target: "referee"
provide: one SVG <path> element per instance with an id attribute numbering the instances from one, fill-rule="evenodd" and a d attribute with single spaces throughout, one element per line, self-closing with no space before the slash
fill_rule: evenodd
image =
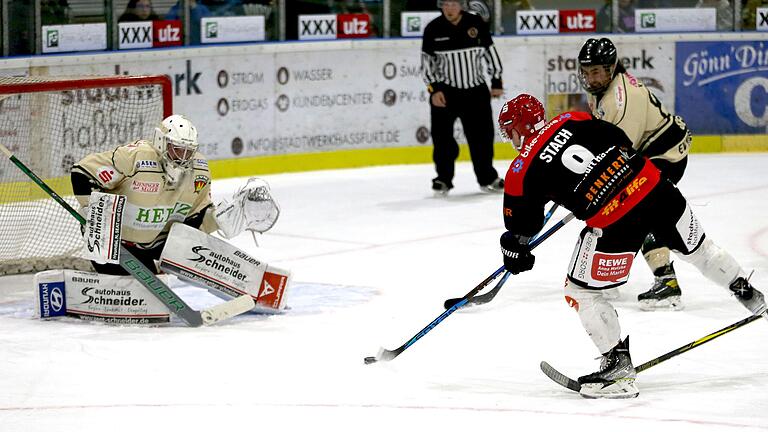
<path id="1" fill-rule="evenodd" d="M 459 152 L 459 147 L 454 137 L 454 124 L 457 118 L 461 120 L 468 143 L 475 174 L 482 191 L 502 193 L 504 184 L 492 164 L 493 156 L 494 127 L 490 102 L 491 95 L 496 98 L 503 94 L 502 79 L 502 65 L 491 37 L 488 25 L 479 16 L 462 11 L 465 0 L 437 0 L 443 14 L 429 23 L 425 29 L 422 42 L 421 72 L 430 94 L 431 122 L 431 133 L 434 146 L 433 155 L 437 176 L 431 183 L 436 196 L 445 196 L 453 186 L 454 168 Z M 491 77 L 491 91 L 489 92 L 483 68 L 484 62 Z"/>

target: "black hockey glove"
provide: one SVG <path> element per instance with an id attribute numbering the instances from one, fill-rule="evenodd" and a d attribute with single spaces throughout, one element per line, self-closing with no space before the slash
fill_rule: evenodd
<path id="1" fill-rule="evenodd" d="M 500 241 L 504 264 L 505 269 L 511 273 L 516 274 L 527 271 L 533 268 L 535 260 L 535 256 L 531 254 L 528 242 L 529 238 L 513 234 L 507 231 L 501 236 Z"/>

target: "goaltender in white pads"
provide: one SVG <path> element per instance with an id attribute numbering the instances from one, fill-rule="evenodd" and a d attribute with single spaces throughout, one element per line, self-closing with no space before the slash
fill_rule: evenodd
<path id="1" fill-rule="evenodd" d="M 154 272 L 158 271 L 155 261 L 159 258 L 171 227 L 175 222 L 182 222 L 203 234 L 219 230 L 224 237 L 232 238 L 244 230 L 263 232 L 273 225 L 279 214 L 279 209 L 271 196 L 265 183 L 248 184 L 228 201 L 215 208 L 210 199 L 210 176 L 206 158 L 197 152 L 197 129 L 183 116 L 176 115 L 166 118 L 156 129 L 152 141 L 138 140 L 104 152 L 89 155 L 74 165 L 72 172 L 73 189 L 86 214 L 85 234 L 91 238 L 107 239 L 110 245 L 119 242 Z M 112 254 L 94 257 L 94 266 L 99 273 L 123 275 L 127 273 L 120 267 L 108 262 L 117 262 L 113 247 L 107 248 Z M 123 216 L 117 218 L 105 215 L 104 196 L 97 193 L 120 195 L 125 197 Z M 100 222 L 90 216 L 99 211 Z M 93 274 L 88 280 L 99 280 L 99 274 Z M 104 303 L 117 303 L 111 299 L 100 299 Z M 134 291 L 143 290 L 136 283 Z M 90 206 L 89 200 L 99 207 Z"/>

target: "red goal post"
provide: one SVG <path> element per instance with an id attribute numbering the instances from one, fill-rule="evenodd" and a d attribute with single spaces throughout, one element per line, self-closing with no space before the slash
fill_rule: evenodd
<path id="1" fill-rule="evenodd" d="M 71 165 L 88 154 L 105 150 L 141 138 L 150 139 L 154 128 L 164 117 L 172 114 L 172 83 L 166 75 L 148 76 L 82 76 L 72 77 L 48 76 L 0 77 L 0 141 L 70 203 L 76 206 L 69 179 Z M 90 268 L 90 263 L 80 257 L 83 243 L 77 221 L 44 193 L 9 161 L 3 157 L 0 161 L 0 275 L 36 271 L 53 268 Z"/>

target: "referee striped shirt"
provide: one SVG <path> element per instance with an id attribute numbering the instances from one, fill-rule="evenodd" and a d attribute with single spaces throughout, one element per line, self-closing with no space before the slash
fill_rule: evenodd
<path id="1" fill-rule="evenodd" d="M 421 66 L 422 76 L 431 93 L 445 87 L 467 89 L 486 84 L 486 73 L 491 79 L 491 88 L 502 88 L 502 65 L 497 51 L 492 41 L 488 26 L 479 16 L 462 11 L 462 18 L 457 25 L 452 24 L 442 15 L 429 23 L 425 29 L 422 46 Z"/>

